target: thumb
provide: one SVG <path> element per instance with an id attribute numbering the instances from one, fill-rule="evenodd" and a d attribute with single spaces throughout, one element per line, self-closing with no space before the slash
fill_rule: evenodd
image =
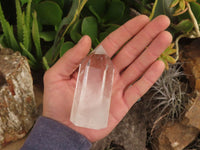
<path id="1" fill-rule="evenodd" d="M 54 75 L 58 75 L 62 77 L 64 76 L 66 78 L 70 77 L 72 74 L 77 68 L 80 63 L 84 57 L 86 57 L 91 47 L 91 40 L 89 36 L 85 35 L 80 40 L 74 47 L 69 50 L 58 60 L 55 65 L 51 67 L 49 71 L 51 70 L 51 71 Z"/>

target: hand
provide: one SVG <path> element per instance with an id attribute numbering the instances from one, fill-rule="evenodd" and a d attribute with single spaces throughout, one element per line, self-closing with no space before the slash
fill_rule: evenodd
<path id="1" fill-rule="evenodd" d="M 141 15 L 130 20 L 108 36 L 101 43 L 109 56 L 111 57 L 123 46 L 121 50 L 112 60 L 116 70 L 112 94 L 108 126 L 107 128 L 99 130 L 90 129 L 78 127 L 72 124 L 69 119 L 70 115 L 75 87 L 76 83 L 77 71 L 78 66 L 81 61 L 88 53 L 91 47 L 91 41 L 89 37 L 85 36 L 80 40 L 78 44 L 64 54 L 64 56 L 58 60 L 56 64 L 45 73 L 44 80 L 44 92 L 43 115 L 66 125 L 88 138 L 92 142 L 99 140 L 109 134 L 121 120 L 136 101 L 145 94 L 148 90 L 156 81 L 162 73 L 165 67 L 162 61 L 158 61 L 157 59 L 160 55 L 169 45 L 172 39 L 171 35 L 165 29 L 169 26 L 170 22 L 166 16 L 160 16 L 151 21 L 150 22 L 147 16 Z"/>

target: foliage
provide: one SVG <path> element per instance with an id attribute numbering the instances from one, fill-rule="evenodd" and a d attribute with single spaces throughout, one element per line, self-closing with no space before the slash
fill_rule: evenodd
<path id="1" fill-rule="evenodd" d="M 177 61 L 179 58 L 179 40 L 184 37 L 189 38 L 196 38 L 200 37 L 199 22 L 200 24 L 200 13 L 199 15 L 200 9 L 200 1 L 198 0 L 156 0 L 154 4 L 150 18 L 152 19 L 159 15 L 163 14 L 168 16 L 170 18 L 171 22 L 170 28 L 167 29 L 172 33 L 172 35 L 177 38 L 175 38 L 176 53 L 176 57 L 175 60 Z M 162 59 L 165 63 L 169 61 L 166 59 Z M 171 51 L 173 51 L 173 48 L 171 48 Z M 171 47 L 167 48 L 170 49 L 170 48 Z"/>
<path id="2" fill-rule="evenodd" d="M 27 57 L 30 64 L 31 68 L 36 70 L 41 69 L 41 64 L 43 61 L 43 66 L 46 70 L 49 68 L 48 64 L 44 56 L 42 55 L 46 53 L 46 50 L 41 50 L 46 47 L 40 44 L 42 43 L 53 42 L 54 38 L 55 38 L 58 27 L 62 20 L 62 16 L 64 11 L 62 9 L 71 1 L 57 0 L 34 0 L 32 3 L 32 0 L 15 0 L 16 12 L 16 23 L 13 30 L 13 25 L 10 24 L 5 17 L 0 2 L 0 21 L 3 32 L 0 39 L 0 43 L 5 47 L 11 48 L 15 51 L 20 51 L 23 55 Z M 14 29 L 16 29 L 16 33 L 15 34 Z M 71 14 L 72 17 L 75 14 Z"/>
<path id="3" fill-rule="evenodd" d="M 89 35 L 92 40 L 92 45 L 94 49 L 107 35 L 118 28 L 122 24 L 129 19 L 130 19 L 129 12 L 130 7 L 134 7 L 139 11 L 148 15 L 152 19 L 161 14 L 167 15 L 171 21 L 171 26 L 167 29 L 176 37 L 175 42 L 175 49 L 174 44 L 170 45 L 160 57 L 159 59 L 164 61 L 168 69 L 168 63 L 174 63 L 178 60 L 179 52 L 178 41 L 183 37 L 195 38 L 200 36 L 199 29 L 200 17 L 199 13 L 200 9 L 199 0 L 154 0 L 143 0 L 139 1 L 123 0 L 72 0 L 16 0 L 16 25 L 12 26 L 6 19 L 0 6 L 0 20 L 4 34 L 0 36 L 0 41 L 2 45 L 19 51 L 24 55 L 28 57 L 32 68 L 39 70 L 42 62 L 45 69 L 54 64 L 58 58 L 62 56 L 66 51 L 77 43 L 83 35 Z M 69 12 L 67 14 L 65 8 L 70 6 L 71 7 Z M 172 58 L 174 53 L 176 53 L 176 58 Z M 16 33 L 12 30 L 16 28 Z M 153 1 L 154 2 L 153 9 L 152 6 Z M 66 17 L 62 16 L 66 14 Z"/>
<path id="4" fill-rule="evenodd" d="M 169 69 L 169 65 L 168 62 L 172 64 L 175 64 L 176 62 L 176 61 L 171 55 L 175 53 L 176 51 L 177 50 L 173 48 L 174 46 L 174 44 L 171 44 L 161 55 L 158 59 L 163 61 L 165 64 L 167 71 Z"/>
<path id="5" fill-rule="evenodd" d="M 154 0 L 124 0 L 126 4 L 127 3 L 131 8 L 133 8 L 142 14 L 144 14 L 148 16 L 151 14 L 152 9 L 152 5 L 154 2 Z"/>
<path id="6" fill-rule="evenodd" d="M 92 40 L 92 44 L 93 48 L 97 46 L 107 35 L 116 29 L 123 23 L 130 18 L 129 13 L 128 7 L 123 1 L 119 0 L 88 0 L 87 4 L 86 1 L 80 1 L 82 2 L 78 8 L 79 9 L 73 9 L 78 3 L 78 1 L 72 5 L 71 9 L 67 18 L 62 20 L 62 21 L 57 32 L 56 37 L 54 41 L 54 43 L 50 50 L 46 53 L 45 57 L 49 64 L 50 65 L 55 62 L 58 58 L 59 54 L 61 57 L 65 51 L 66 52 L 73 45 L 77 43 L 83 35 L 89 35 Z M 80 14 L 81 10 L 83 12 Z M 62 48 L 65 47 L 65 50 Z M 74 14 L 75 12 L 75 15 L 71 15 Z"/>
<path id="7" fill-rule="evenodd" d="M 4 33 L 0 37 L 0 42 L 3 46 L 11 48 L 16 51 L 20 51 L 23 55 L 27 57 L 31 66 L 31 68 L 36 70 L 41 69 L 41 66 L 46 69 L 47 69 L 56 62 L 58 58 L 62 56 L 67 50 L 75 45 L 80 39 L 83 35 L 87 35 L 91 36 L 93 48 L 97 46 L 108 34 L 116 29 L 123 23 L 130 18 L 129 13 L 129 9 L 125 2 L 121 0 L 101 0 L 103 1 L 95 0 L 45 0 L 15 0 L 16 12 L 16 24 L 11 25 L 7 20 L 5 16 L 1 7 L 0 8 L 0 22 Z M 70 10 L 67 14 L 65 9 L 70 6 Z M 67 17 L 63 17 L 64 14 Z"/>

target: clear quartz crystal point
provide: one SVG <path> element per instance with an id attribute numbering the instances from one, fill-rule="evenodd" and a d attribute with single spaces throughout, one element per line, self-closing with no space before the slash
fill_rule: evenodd
<path id="1" fill-rule="evenodd" d="M 108 122 L 109 112 L 111 97 L 112 89 L 114 74 L 114 68 L 111 60 L 106 53 L 102 46 L 98 46 L 94 51 L 94 52 L 84 59 L 82 63 L 79 66 L 79 71 L 76 86 L 71 114 L 70 118 L 71 122 L 77 126 L 93 129 L 99 129 L 106 128 Z"/>

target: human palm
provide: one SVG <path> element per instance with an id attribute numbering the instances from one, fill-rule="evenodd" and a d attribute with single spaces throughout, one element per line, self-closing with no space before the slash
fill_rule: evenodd
<path id="1" fill-rule="evenodd" d="M 77 76 L 77 68 L 82 59 L 87 55 L 91 47 L 91 41 L 88 36 L 84 36 L 76 46 L 71 49 L 51 68 L 45 73 L 44 80 L 44 104 L 43 115 L 50 118 L 58 121 L 61 123 L 66 125 L 88 138 L 92 142 L 99 140 L 109 134 L 121 120 L 136 101 L 152 86 L 162 73 L 164 69 L 164 65 L 163 62 L 156 60 L 160 55 L 168 46 L 171 42 L 171 36 L 168 32 L 164 31 L 169 25 L 169 19 L 164 16 L 160 16 L 151 21 L 145 16 L 141 15 L 129 21 L 105 38 L 101 44 L 107 52 L 107 54 L 111 57 L 121 48 L 120 52 L 117 53 L 112 60 L 115 67 L 115 75 L 114 79 L 108 124 L 107 128 L 99 130 L 89 129 L 76 126 L 69 121 L 70 116 Z"/>

